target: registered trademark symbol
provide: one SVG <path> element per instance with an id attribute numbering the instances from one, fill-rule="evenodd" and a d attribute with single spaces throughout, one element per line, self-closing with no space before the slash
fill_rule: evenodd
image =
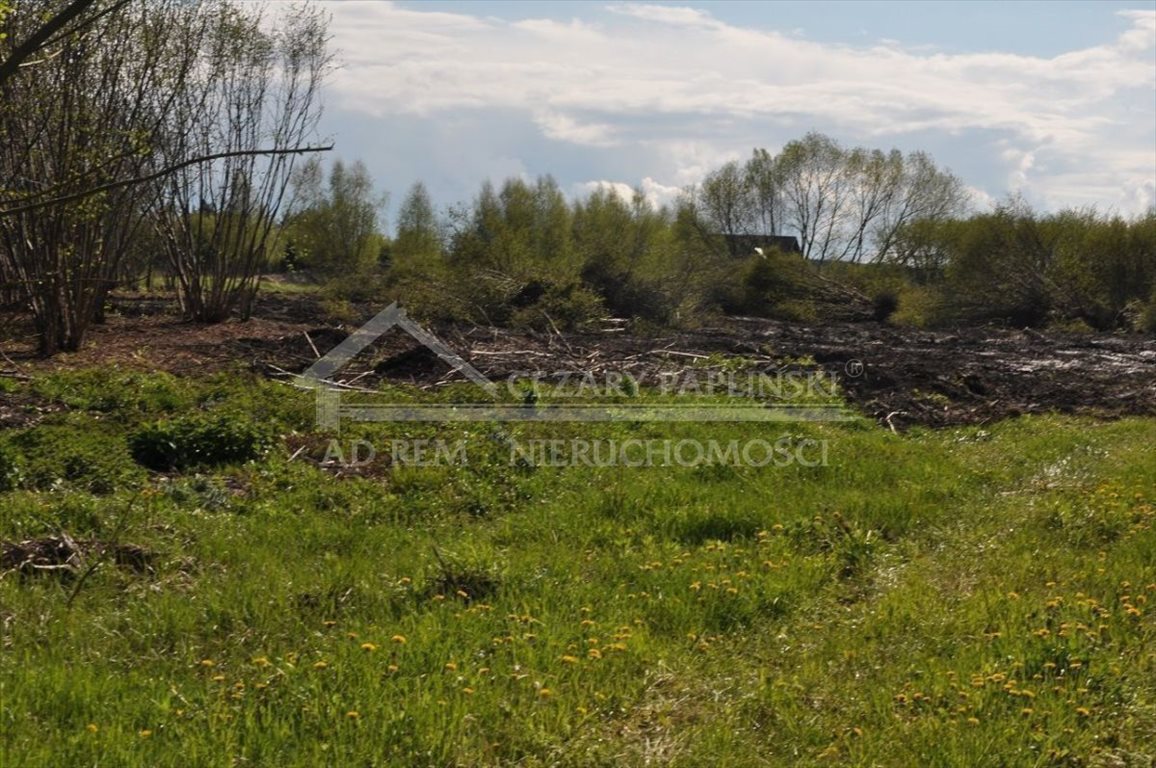
<path id="1" fill-rule="evenodd" d="M 863 362 L 857 359 L 851 359 L 845 363 L 845 371 L 848 376 L 852 378 L 857 378 L 863 375 L 865 370 L 865 366 Z"/>

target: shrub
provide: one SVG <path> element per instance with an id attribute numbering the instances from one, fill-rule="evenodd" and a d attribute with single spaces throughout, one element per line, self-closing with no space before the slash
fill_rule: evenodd
<path id="1" fill-rule="evenodd" d="M 872 304 L 873 318 L 879 322 L 887 322 L 897 310 L 899 305 L 899 299 L 898 295 L 895 291 L 888 289 L 883 289 L 874 294 L 872 298 Z"/>
<path id="2" fill-rule="evenodd" d="M 539 293 L 531 299 L 532 303 L 517 310 L 511 315 L 510 324 L 516 327 L 528 327 L 537 330 L 551 330 L 551 322 L 559 330 L 573 331 L 582 329 L 605 315 L 606 311 L 601 298 L 589 289 L 574 283 L 563 286 L 534 283 L 541 288 Z"/>
<path id="3" fill-rule="evenodd" d="M 944 314 L 943 301 L 939 292 L 934 288 L 917 285 L 910 285 L 903 288 L 898 295 L 898 307 L 890 319 L 893 324 L 921 328 L 933 327 L 941 323 Z"/>
<path id="4" fill-rule="evenodd" d="M 129 445 L 133 458 L 141 465 L 157 471 L 180 470 L 190 468 L 242 462 L 259 458 L 271 444 L 271 436 L 267 430 L 244 418 L 233 415 L 220 414 L 215 416 L 198 415 L 147 424 L 129 437 Z"/>
<path id="5" fill-rule="evenodd" d="M 12 461 L 7 468 L 8 480 L 0 479 L 0 489 L 6 484 L 34 489 L 75 488 L 99 495 L 109 494 L 133 480 L 140 470 L 133 464 L 123 446 L 113 442 L 113 433 L 107 427 L 83 416 L 74 415 L 65 423 L 39 426 L 16 435 L 10 444 L 18 453 L 18 461 Z M 5 474 L 5 469 L 0 466 L 0 475 Z M 7 462 L 0 457 L 1 466 Z"/>

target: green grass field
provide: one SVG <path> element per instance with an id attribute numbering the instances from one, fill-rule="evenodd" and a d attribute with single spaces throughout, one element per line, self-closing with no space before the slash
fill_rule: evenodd
<path id="1" fill-rule="evenodd" d="M 377 461 L 361 476 L 339 476 L 316 465 L 329 439 L 313 431 L 313 401 L 307 393 L 238 373 L 195 380 L 114 371 L 59 373 L 20 383 L 0 379 L 0 397 L 32 395 L 69 406 L 30 428 L 0 430 L 0 539 L 15 541 L 58 534 L 136 544 L 156 553 L 152 572 L 140 573 L 101 560 L 86 577 L 8 572 L 0 579 L 0 763 L 4 766 L 629 766 L 634 765 L 1153 766 L 1156 752 L 1156 421 L 1034 417 L 974 428 L 896 434 L 866 422 L 774 425 L 648 424 L 356 425 L 341 438 L 467 440 L 467 466 L 404 467 Z M 574 467 L 510 466 L 510 443 L 537 438 L 779 439 L 784 433 L 827 442 L 828 466 Z M 271 439 L 261 460 L 156 474 L 132 459 L 144 426 L 197 412 Z"/>

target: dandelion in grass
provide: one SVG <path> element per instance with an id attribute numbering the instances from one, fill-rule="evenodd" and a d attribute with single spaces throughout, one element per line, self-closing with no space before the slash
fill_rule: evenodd
<path id="1" fill-rule="evenodd" d="M 399 634 L 394 634 L 391 639 L 391 642 L 398 644 L 406 644 L 408 639 L 404 636 Z"/>
<path id="2" fill-rule="evenodd" d="M 90 733 L 97 733 L 99 729 L 97 725 L 93 723 L 89 723 L 86 727 L 86 730 Z"/>
<path id="3" fill-rule="evenodd" d="M 375 652 L 378 648 L 378 646 L 372 643 L 367 642 L 361 644 L 360 647 L 362 651 L 369 653 Z"/>
<path id="4" fill-rule="evenodd" d="M 544 699 L 552 697 L 554 693 L 551 689 L 546 687 L 543 687 L 538 690 L 538 696 Z"/>
<path id="5" fill-rule="evenodd" d="M 257 657 L 252 660 L 253 664 L 259 667 L 265 667 L 270 665 L 270 661 L 267 657 L 261 656 L 262 657 Z"/>
<path id="6" fill-rule="evenodd" d="M 346 713 L 346 717 L 351 720 L 356 720 L 360 718 L 360 714 L 356 711 L 351 710 Z"/>
<path id="7" fill-rule="evenodd" d="M 337 622 L 334 620 L 324 620 L 322 623 L 324 627 L 329 628 L 336 626 Z"/>
<path id="8" fill-rule="evenodd" d="M 564 664 L 570 665 L 577 664 L 578 660 L 577 658 L 571 655 L 564 655 L 560 657 L 560 661 Z"/>
<path id="9" fill-rule="evenodd" d="M 153 735 L 153 731 L 149 729 L 143 729 L 138 732 L 138 736 L 143 739 L 149 738 Z"/>
<path id="10" fill-rule="evenodd" d="M 327 662 L 322 660 L 316 662 L 312 665 L 313 669 L 320 670 L 324 670 L 329 666 Z"/>
<path id="11" fill-rule="evenodd" d="M 215 666 L 215 662 L 211 659 L 203 659 L 199 662 L 200 666 L 207 668 L 211 668 Z"/>
<path id="12" fill-rule="evenodd" d="M 452 662 L 447 662 L 444 666 L 445 670 L 450 672 L 457 671 L 458 667 L 456 663 L 451 661 Z"/>

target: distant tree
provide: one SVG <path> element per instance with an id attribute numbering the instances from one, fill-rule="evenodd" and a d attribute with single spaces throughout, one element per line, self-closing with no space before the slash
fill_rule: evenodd
<path id="1" fill-rule="evenodd" d="M 305 252 L 304 261 L 309 268 L 331 275 L 353 274 L 370 267 L 376 263 L 382 247 L 382 238 L 379 231 L 379 213 L 386 203 L 386 195 L 375 193 L 372 179 L 364 164 L 358 161 L 349 166 L 338 160 L 331 167 L 326 182 L 319 161 L 314 160 L 306 164 L 295 178 L 296 196 L 295 210 L 286 223 L 296 241 Z"/>
<path id="2" fill-rule="evenodd" d="M 847 228 L 853 204 L 852 193 L 852 178 L 845 150 L 834 139 L 811 131 L 803 139 L 790 142 L 783 148 L 777 162 L 787 209 L 787 223 L 797 232 L 804 257 L 821 266 L 827 259 L 838 258 L 847 249 Z"/>
<path id="3" fill-rule="evenodd" d="M 566 200 L 553 178 L 546 176 L 531 184 L 516 178 L 506 180 L 499 191 L 486 181 L 471 207 L 450 213 L 449 261 L 456 267 L 492 270 L 515 280 L 537 277 L 548 264 L 554 269 L 572 267 L 570 235 L 570 211 Z"/>
<path id="4" fill-rule="evenodd" d="M 399 263 L 417 264 L 441 257 L 443 245 L 442 230 L 428 193 L 423 183 L 419 181 L 412 186 L 401 205 L 398 214 L 397 232 L 392 251 L 393 258 Z"/>

